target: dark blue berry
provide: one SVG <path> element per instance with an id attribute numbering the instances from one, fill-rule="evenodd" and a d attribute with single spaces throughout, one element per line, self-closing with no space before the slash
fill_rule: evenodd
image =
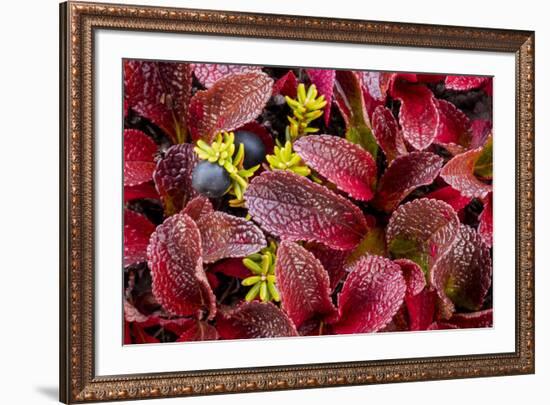
<path id="1" fill-rule="evenodd" d="M 237 151 L 241 144 L 245 145 L 244 146 L 244 158 L 243 165 L 245 169 L 248 169 L 263 162 L 266 155 L 265 146 L 261 139 L 255 134 L 251 132 L 247 131 L 235 131 L 235 139 L 234 141 Z"/>
<path id="2" fill-rule="evenodd" d="M 230 186 L 231 182 L 228 172 L 222 167 L 216 163 L 212 163 L 205 160 L 198 163 L 193 172 L 192 179 L 192 184 L 195 190 L 204 195 L 211 198 L 218 198 L 224 195 Z"/>

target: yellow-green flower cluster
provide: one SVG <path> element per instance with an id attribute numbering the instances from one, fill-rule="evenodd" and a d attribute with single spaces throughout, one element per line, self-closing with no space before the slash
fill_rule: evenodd
<path id="1" fill-rule="evenodd" d="M 306 176 L 310 175 L 311 171 L 303 162 L 301 158 L 297 153 L 293 152 L 291 141 L 286 141 L 284 147 L 274 146 L 274 155 L 267 155 L 266 159 L 270 165 L 270 168 L 274 170 L 288 170 L 293 172 L 302 176 Z"/>
<path id="2" fill-rule="evenodd" d="M 300 83 L 297 88 L 297 99 L 293 99 L 287 96 L 285 98 L 287 103 L 292 110 L 294 116 L 288 116 L 289 124 L 286 129 L 286 139 L 292 141 L 306 134 L 316 132 L 320 129 L 308 126 L 310 123 L 323 115 L 323 109 L 327 103 L 323 95 L 317 97 L 318 92 L 314 84 L 310 85 L 306 93 L 304 84 Z"/>
<path id="3" fill-rule="evenodd" d="M 248 180 L 260 166 L 257 165 L 248 169 L 243 169 L 244 153 L 244 145 L 240 144 L 239 148 L 236 152 L 236 147 L 234 143 L 234 133 L 224 131 L 217 134 L 215 140 L 209 145 L 202 140 L 198 141 L 194 149 L 200 159 L 207 160 L 212 163 L 216 163 L 223 167 L 228 172 L 231 179 L 231 185 L 228 192 L 236 197 L 228 202 L 230 205 L 236 207 L 244 206 L 243 194 L 248 186 Z"/>
<path id="4" fill-rule="evenodd" d="M 243 260 L 243 264 L 250 270 L 253 275 L 244 279 L 242 285 L 251 287 L 245 297 L 246 301 L 252 301 L 259 295 L 262 302 L 273 301 L 280 301 L 280 294 L 276 286 L 275 267 L 277 245 L 272 241 L 269 246 L 263 249 L 258 253 L 249 256 Z"/>

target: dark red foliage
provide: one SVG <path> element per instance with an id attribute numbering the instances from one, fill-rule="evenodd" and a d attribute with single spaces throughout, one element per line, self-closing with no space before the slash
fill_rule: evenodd
<path id="1" fill-rule="evenodd" d="M 124 65 L 124 344 L 132 344 L 365 333 L 488 327 L 493 325 L 492 293 L 493 197 L 492 144 L 494 137 L 491 115 L 492 79 L 488 77 L 414 73 L 373 72 L 309 68 L 289 68 L 199 63 L 181 63 L 125 60 Z M 221 131 L 249 131 L 259 136 L 268 155 L 290 139 L 292 149 L 278 149 L 274 159 L 258 156 L 263 165 L 253 173 L 242 172 L 230 147 L 211 144 Z M 208 156 L 214 168 L 231 182 L 217 198 L 208 198 L 194 189 L 192 179 L 199 157 Z M 322 116 L 305 116 L 299 134 L 288 132 L 289 117 L 296 120 L 317 106 L 317 100 L 284 103 L 283 95 L 295 99 L 300 81 L 308 88 L 313 83 L 327 102 Z M 234 198 L 243 191 L 243 200 Z"/>
<path id="2" fill-rule="evenodd" d="M 303 177 L 290 172 L 275 171 L 263 173 L 252 181 L 245 195 L 246 203 L 250 214 L 267 231 L 287 240 L 294 241 L 317 241 L 335 249 L 347 250 L 355 247 L 359 242 L 368 229 L 367 222 L 361 211 L 349 201 L 326 188 Z"/>

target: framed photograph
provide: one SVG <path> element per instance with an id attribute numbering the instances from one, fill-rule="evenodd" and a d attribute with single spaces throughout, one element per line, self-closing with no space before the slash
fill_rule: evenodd
<path id="1" fill-rule="evenodd" d="M 137 399 L 534 373 L 534 32 L 520 31 L 91 3 L 70 2 L 61 4 L 61 146 L 61 351 L 60 400 L 66 403 Z"/>

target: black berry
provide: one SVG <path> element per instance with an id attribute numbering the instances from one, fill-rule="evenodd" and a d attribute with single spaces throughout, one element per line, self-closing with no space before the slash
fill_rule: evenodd
<path id="1" fill-rule="evenodd" d="M 237 149 L 240 147 L 240 143 L 244 145 L 244 160 L 243 165 L 245 169 L 248 169 L 263 162 L 265 157 L 265 153 L 266 153 L 264 144 L 260 138 L 255 134 L 251 132 L 247 131 L 235 131 L 235 138 L 234 142 Z"/>
<path id="2" fill-rule="evenodd" d="M 193 172 L 192 179 L 192 186 L 200 193 L 211 198 L 218 198 L 224 195 L 230 186 L 231 183 L 229 174 L 225 169 L 216 163 L 212 163 L 206 160 L 198 163 Z"/>

